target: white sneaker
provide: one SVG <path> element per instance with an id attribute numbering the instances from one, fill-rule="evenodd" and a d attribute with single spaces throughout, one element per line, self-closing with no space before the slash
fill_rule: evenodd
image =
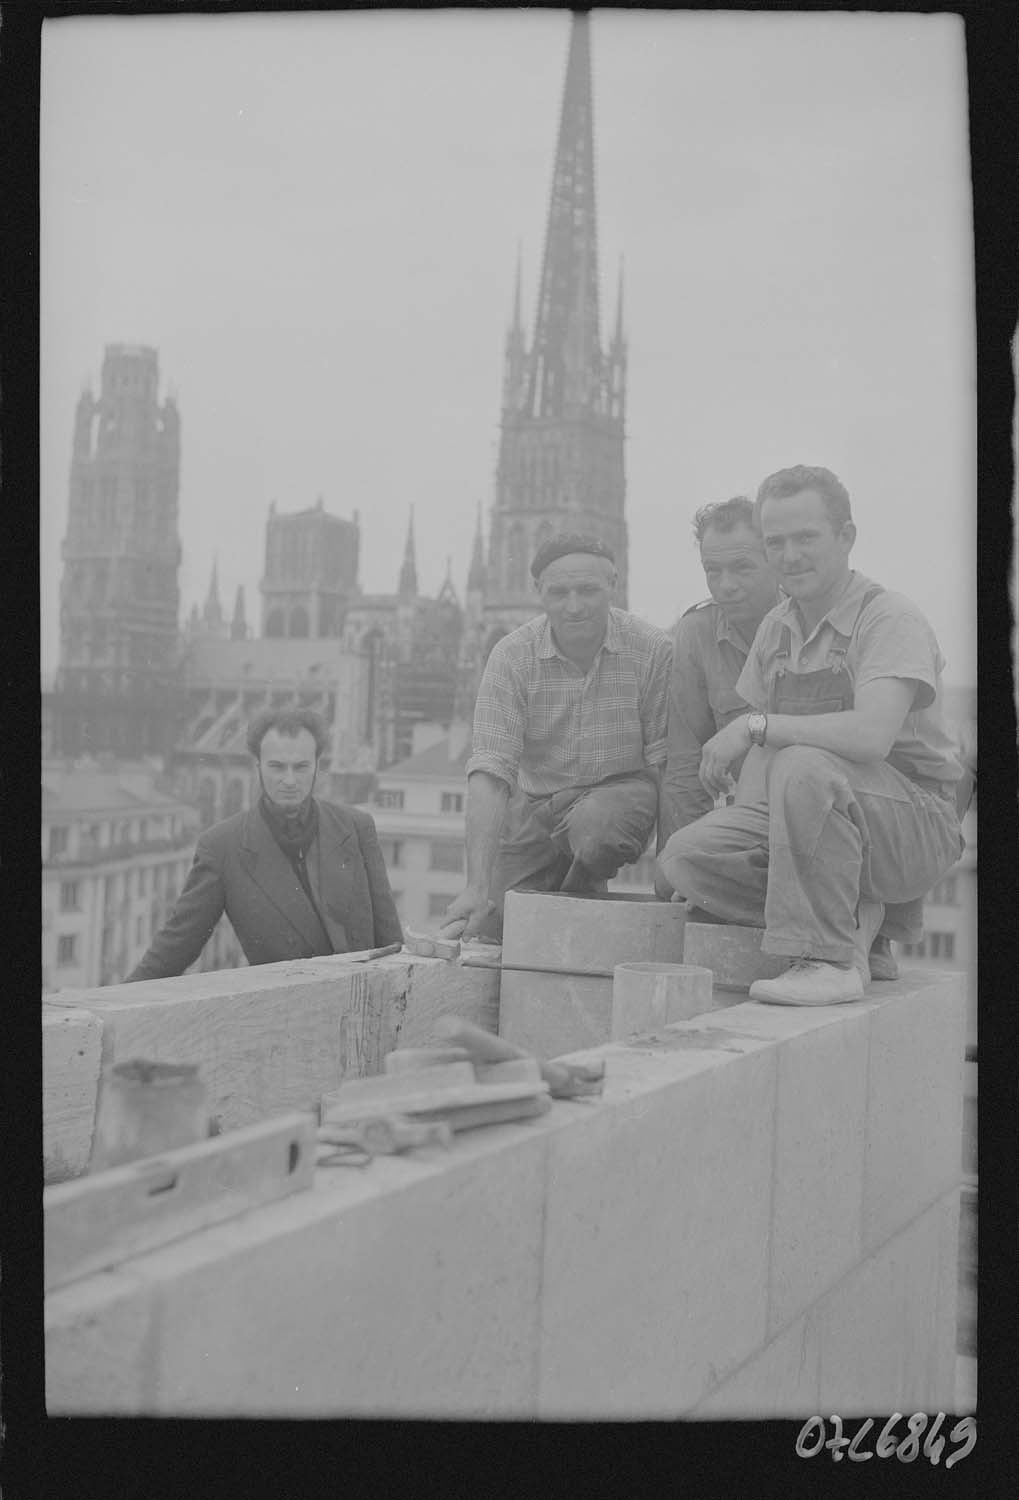
<path id="1" fill-rule="evenodd" d="M 824 1006 L 850 1002 L 864 998 L 863 982 L 856 967 L 841 968 L 835 964 L 808 958 L 793 959 L 790 968 L 776 978 L 753 981 L 749 990 L 750 1000 L 793 1006 Z"/>

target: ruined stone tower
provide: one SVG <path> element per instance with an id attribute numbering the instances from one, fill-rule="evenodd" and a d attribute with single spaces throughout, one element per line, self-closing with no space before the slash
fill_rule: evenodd
<path id="1" fill-rule="evenodd" d="M 79 399 L 75 418 L 60 604 L 60 653 L 54 700 L 54 745 L 65 756 L 109 750 L 119 755 L 167 754 L 172 744 L 176 706 L 180 546 L 178 533 L 179 417 L 172 397 L 158 403 L 158 357 L 154 348 L 112 344 L 105 349 L 99 399 L 86 389 Z"/>
<path id="2" fill-rule="evenodd" d="M 505 351 L 500 444 L 485 583 L 484 614 L 488 643 L 539 612 L 528 569 L 541 541 L 560 529 L 588 533 L 602 538 L 615 552 L 619 577 L 617 601 L 625 607 L 627 580 L 624 450 L 626 347 L 623 334 L 621 277 L 615 332 L 606 352 L 601 348 L 589 26 L 585 13 L 573 17 L 533 338 L 528 347 L 522 322 L 519 260 L 512 321 Z"/>

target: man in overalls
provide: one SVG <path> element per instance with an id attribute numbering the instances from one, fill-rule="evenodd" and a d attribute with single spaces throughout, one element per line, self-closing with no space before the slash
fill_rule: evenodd
<path id="1" fill-rule="evenodd" d="M 730 721 L 704 745 L 699 775 L 713 796 L 731 787 L 729 768 L 745 754 L 734 805 L 711 812 L 674 834 L 658 858 L 662 871 L 679 895 L 724 921 L 765 927 L 762 950 L 791 960 L 782 976 L 752 984 L 750 998 L 789 1005 L 824 1005 L 860 999 L 869 977 L 868 954 L 887 905 L 918 902 L 957 861 L 963 848 L 954 794 L 963 772 L 939 712 L 942 655 L 930 626 L 915 605 L 850 569 L 849 556 L 856 537 L 847 491 L 825 468 L 799 466 L 773 474 L 761 484 L 755 506 L 767 554 L 788 597 L 762 620 L 736 688 L 753 710 Z"/>

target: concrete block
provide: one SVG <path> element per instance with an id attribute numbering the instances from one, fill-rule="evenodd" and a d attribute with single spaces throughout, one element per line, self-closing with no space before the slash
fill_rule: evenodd
<path id="1" fill-rule="evenodd" d="M 441 1015 L 452 1014 L 495 1033 L 498 1026 L 500 987 L 500 974 L 498 968 L 465 967 L 438 959 L 422 959 L 409 963 L 395 959 L 378 960 L 378 968 L 392 976 L 395 1045 L 402 1047 L 419 1047 L 431 1045 L 435 1041 L 434 1024 Z"/>
<path id="2" fill-rule="evenodd" d="M 614 973 L 610 1033 L 612 1039 L 622 1039 L 704 1013 L 712 1008 L 712 976 L 709 970 L 688 965 L 641 962 L 617 965 Z"/>
<path id="3" fill-rule="evenodd" d="M 82 1174 L 87 1169 L 92 1143 L 101 1066 L 102 1020 L 89 1010 L 66 1007 L 45 1001 L 42 1008 L 43 1142 L 44 1181 L 54 1183 Z"/>
<path id="4" fill-rule="evenodd" d="M 820 1375 L 820 1348 L 815 1320 L 809 1312 L 800 1316 L 762 1350 L 755 1354 L 731 1376 L 716 1387 L 686 1415 L 693 1420 L 725 1419 L 746 1420 L 769 1418 L 806 1418 L 819 1411 Z"/>
<path id="5" fill-rule="evenodd" d="M 882 985 L 872 1011 L 863 1200 L 863 1253 L 875 1248 L 960 1182 L 962 1135 L 965 1028 L 964 975 L 953 973 L 922 973 L 915 970 L 892 985 Z"/>
<path id="6" fill-rule="evenodd" d="M 640 961 L 682 963 L 686 904 L 661 902 L 654 899 L 615 894 L 595 898 L 551 893 L 508 891 L 505 900 L 502 948 L 504 967 L 531 968 L 562 972 L 611 976 L 617 963 Z"/>
<path id="7" fill-rule="evenodd" d="M 868 1016 L 873 1008 L 872 1002 L 865 1000 L 835 1007 L 790 1007 L 771 1005 L 743 999 L 735 992 L 715 989 L 711 1024 L 716 1027 L 765 1040 L 778 1042 L 818 1032 L 832 1025 L 841 1025 L 848 1016 Z"/>
<path id="8" fill-rule="evenodd" d="M 175 1261 L 168 1250 L 134 1263 L 135 1269 L 157 1283 L 164 1310 L 153 1413 L 168 1415 L 447 1417 L 534 1417 L 536 1408 L 540 1251 L 546 1141 L 518 1126 L 495 1126 L 458 1139 L 448 1155 L 376 1158 L 369 1174 L 335 1169 L 313 1191 L 181 1244 Z"/>
<path id="9" fill-rule="evenodd" d="M 136 1415 L 151 1409 L 153 1365 L 156 1335 L 153 1291 L 126 1271 L 118 1270 L 84 1278 L 46 1296 L 44 1314 L 46 1407 L 48 1416 L 89 1415 Z"/>
<path id="10" fill-rule="evenodd" d="M 384 1056 L 400 1043 L 426 1044 L 436 1017 L 449 1011 L 494 1030 L 497 1023 L 499 972 L 467 969 L 436 959 L 407 960 L 394 957 L 345 968 L 327 959 L 251 967 L 99 989 L 61 998 L 61 1006 L 46 1009 L 66 1018 L 65 1032 L 89 1038 L 76 1077 L 74 1048 L 54 1020 L 48 1023 L 44 1046 L 51 1056 L 44 1109 L 45 1133 L 63 1157 L 53 1157 L 53 1172 L 72 1177 L 87 1164 L 101 1034 L 104 1067 L 139 1055 L 155 1061 L 197 1063 L 208 1093 L 210 1114 L 222 1130 L 238 1128 L 290 1110 L 314 1108 L 321 1094 L 336 1087 L 343 1078 L 380 1074 Z"/>
<path id="11" fill-rule="evenodd" d="M 169 1000 L 153 1000 L 143 994 L 128 998 L 125 991 L 145 992 L 147 985 L 124 986 L 107 1002 L 97 991 L 93 1005 L 103 1024 L 104 1065 L 141 1057 L 154 1061 L 197 1064 L 208 1095 L 210 1117 L 224 1130 L 251 1124 L 275 1114 L 314 1107 L 320 1094 L 337 1085 L 345 1071 L 357 1076 L 380 1069 L 388 1038 L 385 1028 L 385 982 L 366 968 L 352 969 L 332 980 L 277 976 L 275 985 L 248 987 L 248 976 L 260 974 L 256 967 L 233 972 L 233 991 L 219 994 L 193 993 L 183 979 L 175 982 L 183 987 Z M 346 1047 L 341 1046 L 341 1019 L 350 1030 Z"/>
<path id="12" fill-rule="evenodd" d="M 606 1051 L 606 1098 L 600 1110 L 579 1116 L 571 1128 L 548 1129 L 549 1157 L 542 1295 L 540 1416 L 549 1419 L 667 1419 L 679 1416 L 764 1343 L 776 1068 L 775 1048 L 759 1044 L 747 1053 L 688 1049 L 649 1059 L 644 1053 L 618 1047 Z M 616 1070 L 631 1068 L 627 1098 Z"/>
<path id="13" fill-rule="evenodd" d="M 819 1412 L 837 1412 L 845 1418 L 866 1414 L 953 1410 L 955 1366 L 955 1299 L 951 1283 L 957 1255 L 952 1243 L 958 1224 L 958 1194 L 949 1194 L 922 1214 L 858 1266 L 816 1306 L 821 1371 Z"/>
<path id="14" fill-rule="evenodd" d="M 687 922 L 683 957 L 686 964 L 706 967 L 712 971 L 716 988 L 746 993 L 754 979 L 775 977 L 789 967 L 789 957 L 768 955 L 760 952 L 764 929 L 734 925 Z"/>
<path id="15" fill-rule="evenodd" d="M 847 1273 L 860 1256 L 861 1216 L 870 1014 L 849 1007 L 834 1025 L 815 1028 L 788 1039 L 778 1049 L 778 1079 L 768 1334 L 775 1335 Z"/>
<path id="16" fill-rule="evenodd" d="M 599 1045 L 609 1040 L 611 1032 L 613 981 L 611 977 L 573 974 L 554 974 L 515 970 L 504 967 L 502 971 L 499 1007 L 499 1036 L 538 1057 L 549 1058 Z"/>

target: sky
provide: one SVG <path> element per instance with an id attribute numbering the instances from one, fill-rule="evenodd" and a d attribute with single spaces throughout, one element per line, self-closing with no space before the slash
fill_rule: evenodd
<path id="1" fill-rule="evenodd" d="M 215 557 L 224 609 L 244 585 L 248 620 L 257 623 L 268 508 L 361 512 L 361 588 L 394 591 L 412 504 L 421 590 L 437 593 L 448 565 L 462 598 L 479 503 L 487 536 L 497 458 L 503 349 L 520 246 L 525 324 L 532 332 L 570 22 L 564 11 L 378 11 L 57 18 L 43 23 L 41 117 L 41 649 L 44 674 L 57 666 L 59 590 L 74 407 L 86 383 L 96 392 L 106 344 L 143 343 L 158 349 L 161 393 L 174 392 L 181 416 L 181 617 L 204 599 Z M 947 657 L 946 682 L 976 683 L 975 325 L 963 21 L 955 15 L 608 11 L 593 14 L 591 34 L 603 341 L 614 326 L 618 267 L 623 258 L 629 365 L 626 465 L 630 608 L 662 627 L 706 593 L 689 522 L 700 504 L 753 490 L 768 472 L 799 462 L 827 465 L 847 484 L 858 529 L 853 565 L 920 604 Z"/>

